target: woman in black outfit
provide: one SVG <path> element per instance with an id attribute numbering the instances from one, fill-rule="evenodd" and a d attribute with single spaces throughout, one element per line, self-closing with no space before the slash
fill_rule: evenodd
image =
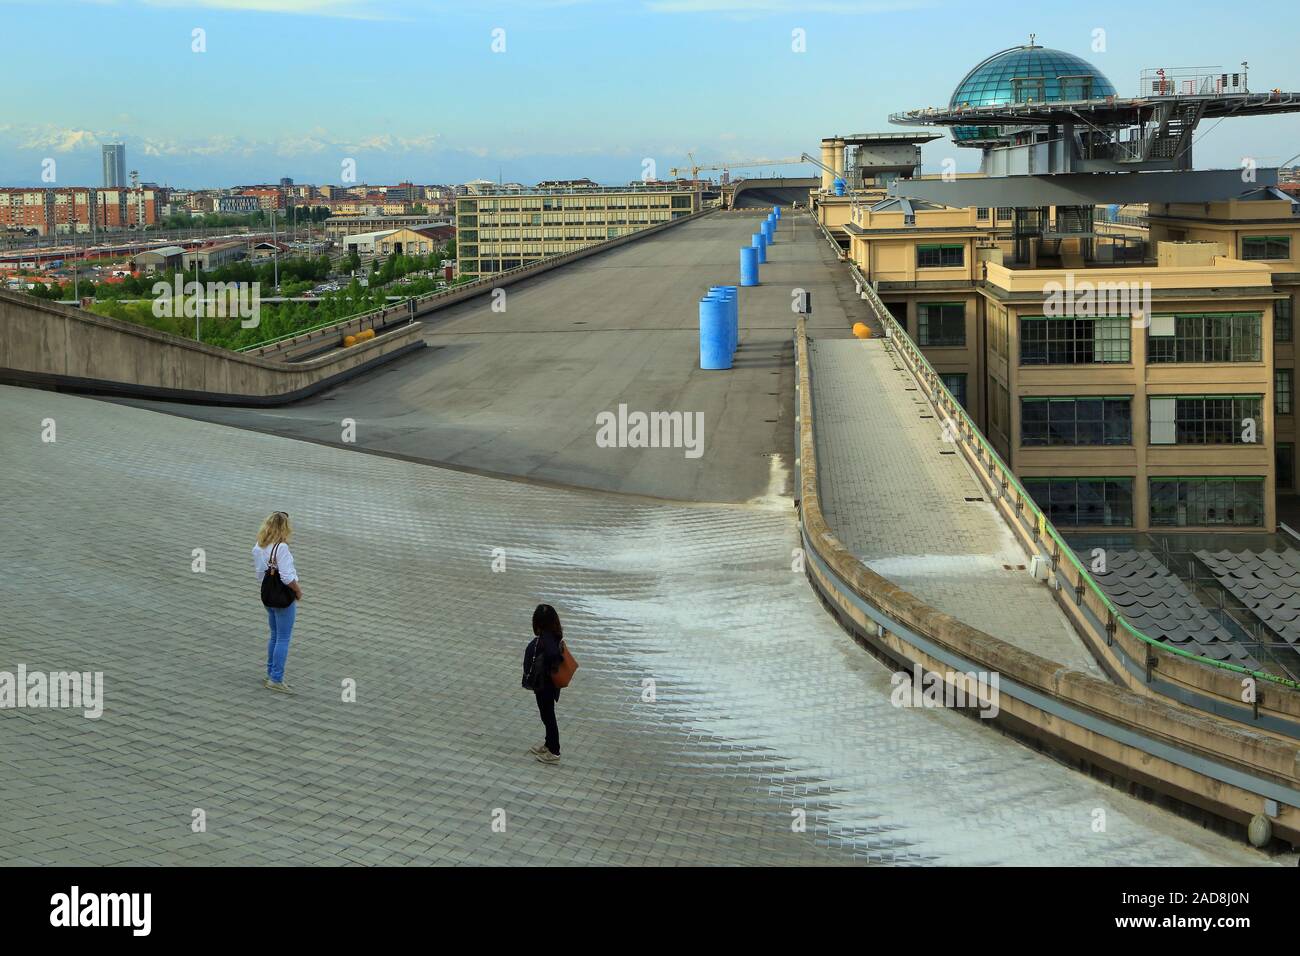
<path id="1" fill-rule="evenodd" d="M 560 761 L 560 751 L 558 727 L 555 712 L 555 706 L 560 694 L 560 689 L 554 685 L 551 676 L 558 668 L 563 658 L 561 646 L 563 631 L 557 612 L 551 605 L 541 604 L 533 611 L 532 628 L 537 640 L 536 654 L 542 654 L 541 685 L 534 690 L 541 719 L 546 729 L 546 741 L 529 749 L 541 763 L 555 764 Z"/>

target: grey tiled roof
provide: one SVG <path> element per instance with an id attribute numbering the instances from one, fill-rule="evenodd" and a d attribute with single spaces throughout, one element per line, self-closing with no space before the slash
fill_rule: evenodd
<path id="1" fill-rule="evenodd" d="M 1293 648 L 1300 640 L 1300 552 L 1288 549 L 1280 553 L 1268 550 L 1259 553 L 1248 551 L 1235 553 L 1224 550 L 1213 553 L 1204 550 L 1196 552 L 1196 556 L 1209 568 L 1221 585 L 1245 604 L 1256 618 Z"/>
<path id="2" fill-rule="evenodd" d="M 1146 634 L 1188 651 L 1217 660 L 1253 667 L 1259 665 L 1250 655 L 1196 598 L 1181 579 L 1172 573 L 1155 555 L 1148 551 L 1127 550 L 1108 553 L 1107 558 L 1107 573 L 1094 575 L 1108 595 L 1132 625 Z"/>

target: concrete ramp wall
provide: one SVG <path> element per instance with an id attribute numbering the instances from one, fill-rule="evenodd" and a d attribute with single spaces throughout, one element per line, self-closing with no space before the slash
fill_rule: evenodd
<path id="1" fill-rule="evenodd" d="M 364 343 L 292 365 L 233 352 L 67 306 L 0 291 L 0 383 L 88 393 L 144 397 L 210 404 L 275 405 L 299 400 L 407 352 L 424 347 L 420 323 L 404 325 Z"/>

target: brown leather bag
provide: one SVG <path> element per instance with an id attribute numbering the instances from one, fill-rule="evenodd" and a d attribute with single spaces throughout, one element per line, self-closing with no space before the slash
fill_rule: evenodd
<path id="1" fill-rule="evenodd" d="M 563 688 L 569 685 L 579 665 L 567 647 L 567 642 L 561 641 L 562 659 L 557 669 L 552 675 L 553 684 L 557 688 Z"/>

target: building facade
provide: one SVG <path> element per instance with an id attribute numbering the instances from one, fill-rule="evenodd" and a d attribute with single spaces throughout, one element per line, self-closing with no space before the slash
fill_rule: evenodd
<path id="1" fill-rule="evenodd" d="M 83 233 L 155 225 L 168 198 L 165 188 L 146 185 L 134 188 L 100 189 L 86 187 L 32 188 L 0 188 L 0 228 L 8 227 L 34 229 L 41 235 L 53 235 L 63 233 Z"/>
<path id="2" fill-rule="evenodd" d="M 105 188 L 126 188 L 128 184 L 126 173 L 125 150 L 124 144 L 104 144 L 102 148 L 102 162 L 103 172 L 102 183 Z"/>
<path id="3" fill-rule="evenodd" d="M 464 195 L 457 199 L 457 249 L 459 274 L 471 278 L 503 272 L 550 256 L 565 253 L 697 212 L 700 207 L 699 193 L 683 188 L 647 188 L 631 186 L 549 190 L 538 189 Z"/>
<path id="4" fill-rule="evenodd" d="M 197 266 L 202 271 L 213 271 L 247 257 L 247 247 L 244 242 L 232 241 L 186 250 L 181 258 L 184 270 L 192 270 Z"/>
<path id="5" fill-rule="evenodd" d="M 1274 531 L 1278 525 L 1277 496 L 1296 492 L 1294 308 L 1300 284 L 1300 205 L 1276 190 L 1257 190 L 1223 203 L 1149 206 L 1149 229 L 1111 224 L 1102 208 L 1082 214 L 1076 207 L 1044 208 L 1042 234 L 1026 239 L 1015 234 L 1012 209 L 949 207 L 915 201 L 814 193 L 816 212 L 852 261 L 1056 526 L 1064 530 Z"/>
<path id="6" fill-rule="evenodd" d="M 221 214 L 228 214 L 247 215 L 258 211 L 261 207 L 258 197 L 245 195 L 223 196 L 217 200 L 217 207 L 215 211 Z"/>

